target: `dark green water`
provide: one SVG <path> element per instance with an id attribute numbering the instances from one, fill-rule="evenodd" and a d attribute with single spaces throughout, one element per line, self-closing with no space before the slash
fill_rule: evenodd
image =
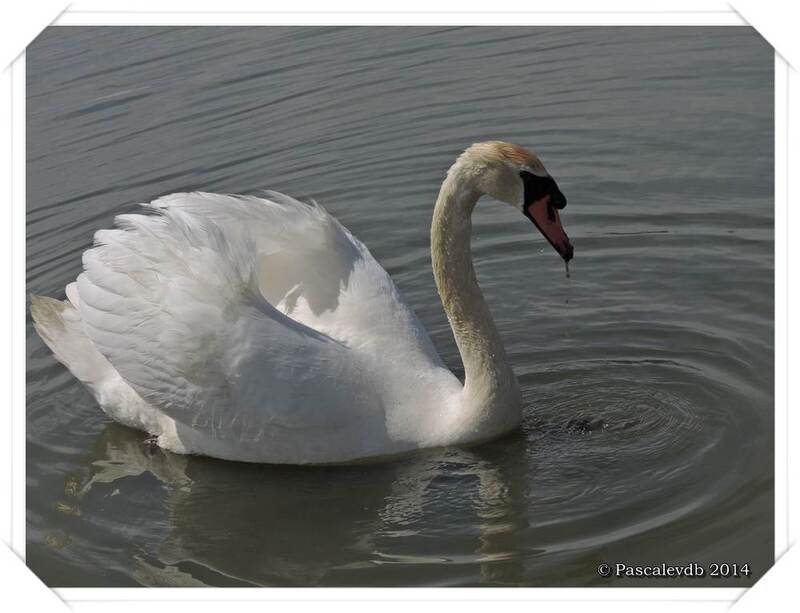
<path id="1" fill-rule="evenodd" d="M 558 257 L 520 214 L 489 200 L 477 206 L 473 247 L 478 275 L 524 391 L 524 426 L 511 436 L 471 449 L 440 449 L 385 464 L 332 468 L 300 468 L 245 465 L 150 450 L 141 434 L 109 422 L 88 393 L 54 360 L 27 322 L 27 563 L 53 586 L 226 585 L 651 585 L 643 580 L 603 579 L 595 573 L 598 563 L 749 563 L 754 574 L 743 580 L 671 580 L 660 585 L 748 585 L 771 565 L 773 547 L 773 57 L 771 48 L 750 28 L 49 28 L 29 48 L 27 59 L 27 292 L 63 297 L 95 230 L 161 194 L 190 190 L 249 193 L 268 188 L 319 200 L 361 239 L 389 272 L 428 329 L 447 364 L 460 373 L 459 357 L 435 291 L 430 265 L 428 229 L 439 182 L 459 151 L 477 140 L 506 139 L 536 150 L 570 201 L 561 217 L 577 251 L 569 281 Z"/>

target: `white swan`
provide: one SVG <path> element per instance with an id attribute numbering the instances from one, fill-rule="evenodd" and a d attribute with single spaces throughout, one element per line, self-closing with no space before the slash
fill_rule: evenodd
<path id="1" fill-rule="evenodd" d="M 363 245 L 322 208 L 270 191 L 265 198 L 197 193 L 169 195 L 146 205 L 153 214 L 117 216 L 116 229 L 97 231 L 94 246 L 83 254 L 84 271 L 66 289 L 67 301 L 32 295 L 31 311 L 37 332 L 61 362 L 90 389 L 104 411 L 115 420 L 150 433 L 161 447 L 174 451 L 242 461 L 295 464 L 341 462 L 401 453 L 420 448 L 486 440 L 516 427 L 522 418 L 519 387 L 476 280 L 470 253 L 471 213 L 482 193 L 517 207 L 532 220 L 567 262 L 573 255 L 557 212 L 567 201 L 536 156 L 518 146 L 496 141 L 474 144 L 458 157 L 442 184 L 433 215 L 431 248 L 434 276 L 464 364 L 464 385 L 443 365 L 428 336 L 386 272 Z"/>

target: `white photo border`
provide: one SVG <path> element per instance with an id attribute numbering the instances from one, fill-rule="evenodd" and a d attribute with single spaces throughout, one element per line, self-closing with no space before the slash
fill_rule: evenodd
<path id="1" fill-rule="evenodd" d="M 245 9 L 238 11 L 228 2 L 226 11 L 213 10 L 215 2 L 194 2 L 195 11 L 185 10 L 173 1 L 139 3 L 117 2 L 115 11 L 98 2 L 75 2 L 55 19 L 54 25 L 414 25 L 458 24 L 463 25 L 749 25 L 742 16 L 723 2 L 650 2 L 660 7 L 645 11 L 641 2 L 610 2 L 603 11 L 590 2 L 561 3 L 578 9 L 555 11 L 488 11 L 408 10 L 389 12 L 362 10 L 326 11 L 324 2 L 307 2 L 305 11 L 254 11 L 252 3 L 237 3 Z M 353 610 L 353 605 L 414 601 L 460 602 L 463 609 L 482 607 L 489 601 L 501 601 L 514 608 L 529 610 L 532 602 L 567 601 L 592 605 L 592 610 L 619 610 L 623 604 L 670 602 L 702 606 L 703 610 L 729 608 L 747 588 L 602 588 L 181 588 L 59 588 L 52 590 L 74 610 L 90 610 L 92 603 L 159 602 L 188 603 L 195 610 L 219 602 L 327 602 L 335 610 Z M 9 173 L 7 194 L 12 203 L 9 247 L 11 266 L 4 279 L 12 288 L 12 299 L 2 306 L 12 327 L 8 333 L 13 354 L 4 357 L 2 373 L 9 379 L 12 409 L 8 412 L 7 447 L 11 452 L 10 463 L 0 482 L 12 493 L 8 519 L 2 526 L 4 539 L 23 559 L 25 550 L 25 169 L 25 56 L 24 51 L 0 78 L 0 113 L 7 119 L 0 136 L 8 134 L 11 147 L 4 147 L 2 168 Z M 800 481 L 796 455 L 789 458 L 791 435 L 788 409 L 790 398 L 797 399 L 796 387 L 788 377 L 791 340 L 788 322 L 789 304 L 797 305 L 797 291 L 789 285 L 790 256 L 797 258 L 797 246 L 790 253 L 789 196 L 798 194 L 795 178 L 789 176 L 790 145 L 797 152 L 797 138 L 790 139 L 790 125 L 797 133 L 797 119 L 790 123 L 789 92 L 797 93 L 798 75 L 780 55 L 775 55 L 775 537 L 776 559 L 785 552 L 797 537 L 797 516 L 789 513 L 790 500 L 796 507 L 797 493 L 790 497 L 789 486 Z M 434 2 L 405 2 L 404 6 L 430 7 Z M 372 6 L 367 2 L 347 2 L 351 5 Z M 523 2 L 505 2 L 509 6 L 525 6 Z M 148 5 L 142 13 L 135 5 Z M 23 594 L 20 603 L 31 600 Z"/>

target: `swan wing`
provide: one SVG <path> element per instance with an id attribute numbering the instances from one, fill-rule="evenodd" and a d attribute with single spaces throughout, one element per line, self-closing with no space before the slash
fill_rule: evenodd
<path id="1" fill-rule="evenodd" d="M 363 245 L 321 207 L 271 192 L 267 198 L 194 193 L 170 195 L 146 206 L 149 214 L 119 215 L 115 229 L 96 232 L 96 246 L 83 254 L 84 271 L 77 280 L 77 305 L 87 336 L 144 400 L 183 425 L 220 440 L 255 441 L 284 432 L 323 430 L 331 435 L 355 425 L 386 429 L 385 392 L 375 380 L 374 356 L 391 340 L 391 353 L 403 356 L 410 371 L 442 366 L 426 333 L 387 275 Z M 371 442 L 378 447 L 386 443 L 372 433 Z"/>

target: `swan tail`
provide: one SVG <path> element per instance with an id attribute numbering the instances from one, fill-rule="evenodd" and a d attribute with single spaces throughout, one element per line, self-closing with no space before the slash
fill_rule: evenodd
<path id="1" fill-rule="evenodd" d="M 94 391 L 110 376 L 115 374 L 113 367 L 97 349 L 84 331 L 80 317 L 73 303 L 68 300 L 63 301 L 44 296 L 31 295 L 31 314 L 36 331 L 58 360 L 67 367 L 74 376 Z M 68 288 L 67 294 L 75 294 L 75 286 Z"/>

